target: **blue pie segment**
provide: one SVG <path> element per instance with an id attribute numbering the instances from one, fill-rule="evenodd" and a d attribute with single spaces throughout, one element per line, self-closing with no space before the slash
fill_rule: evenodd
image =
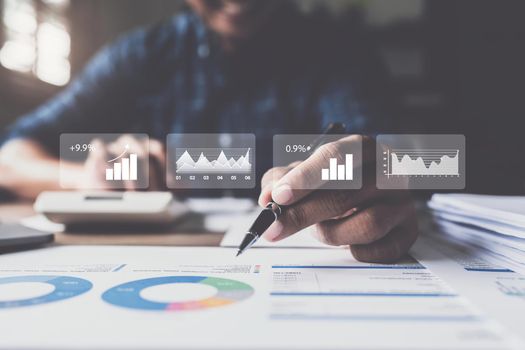
<path id="1" fill-rule="evenodd" d="M 47 294 L 41 296 L 30 298 L 15 300 L 0 301 L 0 309 L 5 308 L 12 308 L 36 305 L 58 301 L 71 298 L 82 294 L 88 291 L 92 288 L 92 283 L 87 280 L 75 277 L 65 276 L 37 275 L 29 275 L 25 276 L 4 277 L 0 278 L 0 286 L 5 284 L 24 283 L 32 282 L 49 284 L 53 286 L 54 290 Z"/>

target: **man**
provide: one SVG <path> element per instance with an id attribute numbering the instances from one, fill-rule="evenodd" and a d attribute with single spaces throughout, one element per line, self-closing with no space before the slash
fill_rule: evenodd
<path id="1" fill-rule="evenodd" d="M 58 164 L 57 155 L 59 134 L 69 132 L 89 133 L 102 132 L 145 132 L 155 139 L 164 141 L 166 133 L 255 132 L 259 142 L 258 164 L 268 170 L 272 161 L 260 150 L 269 149 L 272 136 L 278 133 L 316 133 L 329 122 L 344 121 L 353 135 L 379 131 L 377 125 L 389 120 L 379 118 L 379 109 L 387 107 L 379 66 L 368 52 L 358 31 L 319 17 L 304 17 L 288 2 L 276 0 L 243 1 L 223 0 L 187 0 L 194 13 L 187 12 L 151 29 L 142 29 L 123 38 L 97 55 L 78 79 L 56 98 L 16 123 L 11 129 L 0 155 L 1 185 L 24 197 L 33 197 L 45 189 L 58 189 Z M 416 238 L 417 230 L 412 203 L 404 192 L 381 192 L 376 189 L 374 172 L 369 169 L 374 157 L 370 139 L 354 135 L 326 145 L 300 165 L 270 169 L 262 179 L 260 203 L 265 205 L 272 197 L 276 202 L 289 206 L 286 214 L 267 231 L 266 238 L 273 241 L 282 239 L 309 225 L 316 224 L 319 239 L 333 245 L 349 245 L 355 258 L 366 261 L 394 261 L 404 255 Z M 305 181 L 309 173 L 320 171 L 320 160 L 326 157 L 340 157 L 357 142 L 363 142 L 364 187 L 358 191 L 295 191 L 296 185 Z M 84 165 L 72 164 L 67 165 L 72 188 L 76 183 L 97 162 L 89 158 Z M 151 141 L 150 156 L 164 162 L 164 150 L 161 141 Z"/>

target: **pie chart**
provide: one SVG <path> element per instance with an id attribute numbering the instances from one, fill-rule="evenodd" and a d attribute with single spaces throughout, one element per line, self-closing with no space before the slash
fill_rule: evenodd
<path id="1" fill-rule="evenodd" d="M 67 276 L 33 275 L 17 276 L 0 278 L 0 294 L 3 298 L 0 298 L 0 309 L 12 308 L 37 305 L 68 299 L 79 295 L 89 291 L 92 287 L 92 283 L 84 279 Z M 43 290 L 43 294 L 38 292 Z M 37 295 L 33 295 L 36 291 Z"/>
<path id="2" fill-rule="evenodd" d="M 202 276 L 165 276 L 160 277 L 137 280 L 118 285 L 108 290 L 102 295 L 102 299 L 108 303 L 116 306 L 133 309 L 157 311 L 186 311 L 207 309 L 232 304 L 246 299 L 253 295 L 254 290 L 250 285 L 236 280 Z M 171 293 L 166 292 L 162 295 L 154 298 L 148 296 L 155 295 L 154 290 L 167 287 L 171 288 Z"/>

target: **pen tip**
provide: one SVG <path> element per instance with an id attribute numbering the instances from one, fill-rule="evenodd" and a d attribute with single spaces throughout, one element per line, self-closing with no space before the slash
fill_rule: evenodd
<path id="1" fill-rule="evenodd" d="M 240 250 L 239 249 L 236 255 L 236 257 L 237 257 L 242 254 L 242 251 Z"/>

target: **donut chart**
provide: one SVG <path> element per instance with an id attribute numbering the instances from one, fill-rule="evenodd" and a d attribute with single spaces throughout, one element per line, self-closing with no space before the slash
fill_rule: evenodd
<path id="1" fill-rule="evenodd" d="M 228 305 L 241 301 L 250 297 L 254 293 L 254 289 L 249 285 L 235 280 L 220 278 L 201 276 L 165 276 L 138 280 L 125 283 L 114 287 L 108 290 L 102 295 L 102 299 L 110 304 L 126 308 L 157 311 L 182 311 L 199 310 Z M 147 300 L 141 296 L 141 291 L 147 288 L 167 284 L 178 284 L 176 283 L 191 284 L 201 284 L 210 286 L 216 289 L 216 293 L 212 296 L 208 298 L 197 300 L 180 301 L 170 302 L 162 302 Z"/>
<path id="2" fill-rule="evenodd" d="M 0 278 L 0 286 L 6 284 L 34 282 L 50 284 L 54 287 L 53 291 L 44 295 L 30 298 L 16 300 L 0 301 L 0 309 L 12 308 L 30 306 L 54 302 L 74 297 L 82 294 L 88 291 L 92 288 L 92 283 L 84 279 L 75 277 L 65 276 L 39 275 L 29 275 L 27 276 L 22 276 L 4 277 Z"/>

